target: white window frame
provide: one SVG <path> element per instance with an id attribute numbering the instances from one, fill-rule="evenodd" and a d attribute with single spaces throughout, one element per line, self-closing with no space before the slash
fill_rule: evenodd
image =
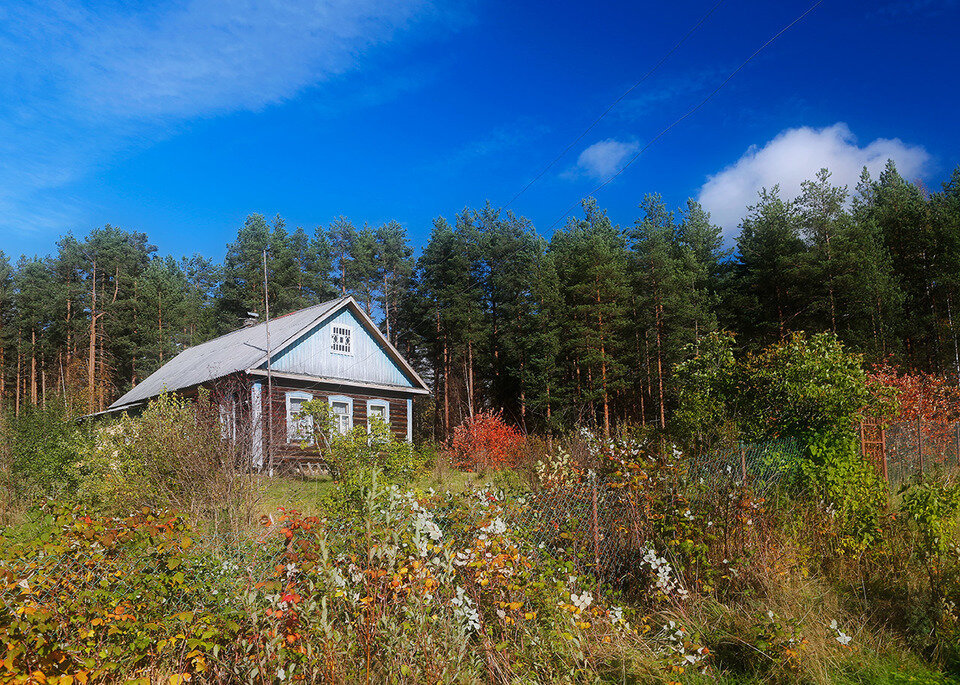
<path id="1" fill-rule="evenodd" d="M 388 400 L 376 399 L 367 400 L 367 428 L 369 433 L 371 426 L 371 409 L 374 407 L 382 407 L 384 410 L 384 415 L 383 419 L 387 426 L 391 425 L 390 416 L 390 404 Z"/>
<path id="2" fill-rule="evenodd" d="M 348 410 L 347 416 L 349 420 L 349 425 L 345 427 L 340 423 L 339 416 L 345 416 L 341 414 L 334 414 L 337 422 L 335 429 L 344 435 L 350 432 L 353 428 L 353 424 L 354 408 L 353 399 L 345 396 L 340 396 L 332 395 L 327 398 L 332 411 L 334 403 L 343 403 L 347 404 Z"/>
<path id="3" fill-rule="evenodd" d="M 305 442 L 312 445 L 314 441 L 313 432 L 313 416 L 307 416 L 295 419 L 292 410 L 292 406 L 295 400 L 309 401 L 314 399 L 311 393 L 300 391 L 288 391 L 285 395 L 286 413 L 287 443 L 300 443 Z M 305 439 L 301 439 L 303 427 L 307 429 L 307 435 Z M 303 425 L 299 422 L 305 422 Z"/>
<path id="4" fill-rule="evenodd" d="M 236 443 L 237 439 L 237 399 L 234 392 L 230 390 L 221 400 L 219 406 L 219 416 L 221 432 L 221 439 L 232 444 Z"/>
<path id="5" fill-rule="evenodd" d="M 354 327 L 348 324 L 336 323 L 331 324 L 331 353 L 349 356 L 353 356 Z M 347 342 L 346 346 L 347 350 L 341 349 L 337 349 L 338 344 L 343 345 L 337 342 L 338 335 L 346 337 Z"/>

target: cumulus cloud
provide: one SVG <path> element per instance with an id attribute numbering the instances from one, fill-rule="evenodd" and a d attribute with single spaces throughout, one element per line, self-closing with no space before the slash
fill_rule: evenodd
<path id="1" fill-rule="evenodd" d="M 761 147 L 751 146 L 738 161 L 708 178 L 700 190 L 698 199 L 729 238 L 734 235 L 747 207 L 756 202 L 758 190 L 779 184 L 782 196 L 791 200 L 799 195 L 801 182 L 813 178 L 818 170 L 825 167 L 831 171 L 833 184 L 855 187 L 864 166 L 875 176 L 882 170 L 888 159 L 892 159 L 906 178 L 914 178 L 922 174 L 930 159 L 929 153 L 921 146 L 909 145 L 898 139 L 879 138 L 861 147 L 846 123 L 838 123 L 822 129 L 803 127 L 784 130 Z"/>
<path id="2" fill-rule="evenodd" d="M 586 175 L 597 179 L 604 180 L 611 177 L 619 170 L 623 163 L 639 149 L 639 143 L 620 141 L 611 138 L 600 141 L 586 148 L 579 156 L 574 170 L 565 174 L 569 177 L 575 177 L 581 175 Z"/>
<path id="3" fill-rule="evenodd" d="M 0 202 L 8 227 L 43 225 L 33 213 L 36 206 L 50 206 L 48 189 L 61 187 L 114 159 L 118 153 L 159 140 L 195 119 L 240 111 L 254 111 L 292 98 L 306 90 L 363 67 L 372 51 L 418 26 L 457 23 L 457 16 L 434 7 L 433 0 L 189 0 L 166 4 L 28 0 L 0 7 L 0 133 L 0 156 L 9 162 L 0 168 Z M 61 193 L 62 211 L 71 211 Z"/>

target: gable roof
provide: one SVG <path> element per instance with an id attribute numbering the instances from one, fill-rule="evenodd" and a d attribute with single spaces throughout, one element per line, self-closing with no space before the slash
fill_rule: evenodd
<path id="1" fill-rule="evenodd" d="M 267 360 L 267 321 L 256 325 L 243 328 L 184 350 L 113 403 L 108 411 L 113 411 L 142 402 L 166 391 L 176 391 L 217 379 L 238 371 L 244 371 L 264 365 Z M 427 390 L 426 384 L 360 308 L 351 296 L 333 300 L 277 317 L 270 320 L 271 355 L 275 357 L 286 348 L 312 329 L 320 321 L 346 306 L 350 306 L 369 331 L 409 376 L 413 384 Z"/>

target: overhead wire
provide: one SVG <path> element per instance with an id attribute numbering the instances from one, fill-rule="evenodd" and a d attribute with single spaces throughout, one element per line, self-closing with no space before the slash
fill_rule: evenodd
<path id="1" fill-rule="evenodd" d="M 573 204 L 550 225 L 548 232 L 554 228 L 588 197 L 593 196 L 608 185 L 618 177 L 640 157 L 653 144 L 671 130 L 700 109 L 722 89 L 760 53 L 796 24 L 801 21 L 821 4 L 824 0 L 818 0 L 781 29 L 764 43 L 748 57 L 713 90 L 693 107 L 658 133 L 639 150 L 612 176 L 605 180 L 585 196 Z"/>
<path id="2" fill-rule="evenodd" d="M 711 92 L 685 113 L 655 135 L 612 176 L 601 183 L 588 194 L 569 207 L 547 230 L 551 230 L 558 224 L 587 197 L 595 194 L 607 186 L 628 168 L 654 143 L 675 127 L 698 111 L 721 90 L 760 53 L 822 4 L 824 0 L 817 0 L 803 12 L 782 28 L 758 48 L 735 69 Z M 647 73 L 616 100 L 586 129 L 503 207 L 505 209 L 546 173 L 558 161 L 608 114 L 613 108 L 655 72 L 712 14 L 724 0 L 719 0 L 710 9 Z M 357 359 L 345 369 L 351 370 L 358 365 L 364 363 L 381 350 L 377 346 L 361 359 Z M 304 383 L 305 388 L 318 388 L 329 383 L 321 381 Z M 421 326 L 425 328 L 427 323 L 423 322 L 414 328 L 422 335 Z"/>
<path id="3" fill-rule="evenodd" d="M 718 0 L 673 46 L 670 50 L 666 53 L 636 82 L 616 99 L 583 131 L 569 144 L 531 180 L 504 205 L 503 209 L 507 208 L 541 178 L 579 142 L 605 118 L 607 114 L 658 70 L 682 45 L 716 10 L 726 0 Z"/>

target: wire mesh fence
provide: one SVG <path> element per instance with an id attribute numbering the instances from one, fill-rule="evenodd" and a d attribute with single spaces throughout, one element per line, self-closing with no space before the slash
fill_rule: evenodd
<path id="1" fill-rule="evenodd" d="M 79 529 L 60 542 L 44 540 L 44 511 L 20 525 L 24 553 L 0 559 L 0 606 L 4 611 L 56 610 L 57 598 L 68 595 L 108 604 L 121 613 L 143 588 L 143 578 L 154 579 L 158 585 L 176 578 L 179 563 L 161 541 L 126 547 L 83 538 L 92 533 Z M 524 531 L 525 538 L 544 553 L 562 544 L 588 565 L 600 569 L 624 569 L 643 555 L 644 549 L 632 522 L 649 513 L 638 510 L 638 502 L 610 481 L 593 474 L 560 487 L 540 488 L 522 495 L 508 516 L 511 528 Z M 686 482 L 691 489 L 714 493 L 726 486 L 744 484 L 759 496 L 778 486 L 805 449 L 796 440 L 776 440 L 678 457 Z M 957 466 L 960 453 L 960 423 L 934 425 L 912 422 L 886 427 L 881 444 L 890 482 L 896 484 L 916 473 Z M 256 537 L 248 534 L 204 534 L 193 530 L 194 546 L 204 551 L 206 576 L 238 589 L 268 575 L 279 561 L 277 547 L 258 544 Z M 202 593 L 182 591 L 162 595 L 170 612 L 197 610 L 209 600 Z M 327 525 L 331 535 L 346 535 L 356 527 L 334 516 Z M 277 532 L 278 523 L 263 528 L 261 539 Z"/>
<path id="2" fill-rule="evenodd" d="M 902 483 L 916 474 L 950 470 L 960 467 L 960 422 L 938 422 L 917 420 L 895 423 L 885 428 L 883 438 L 884 442 L 883 447 L 889 481 L 894 484 Z"/>

